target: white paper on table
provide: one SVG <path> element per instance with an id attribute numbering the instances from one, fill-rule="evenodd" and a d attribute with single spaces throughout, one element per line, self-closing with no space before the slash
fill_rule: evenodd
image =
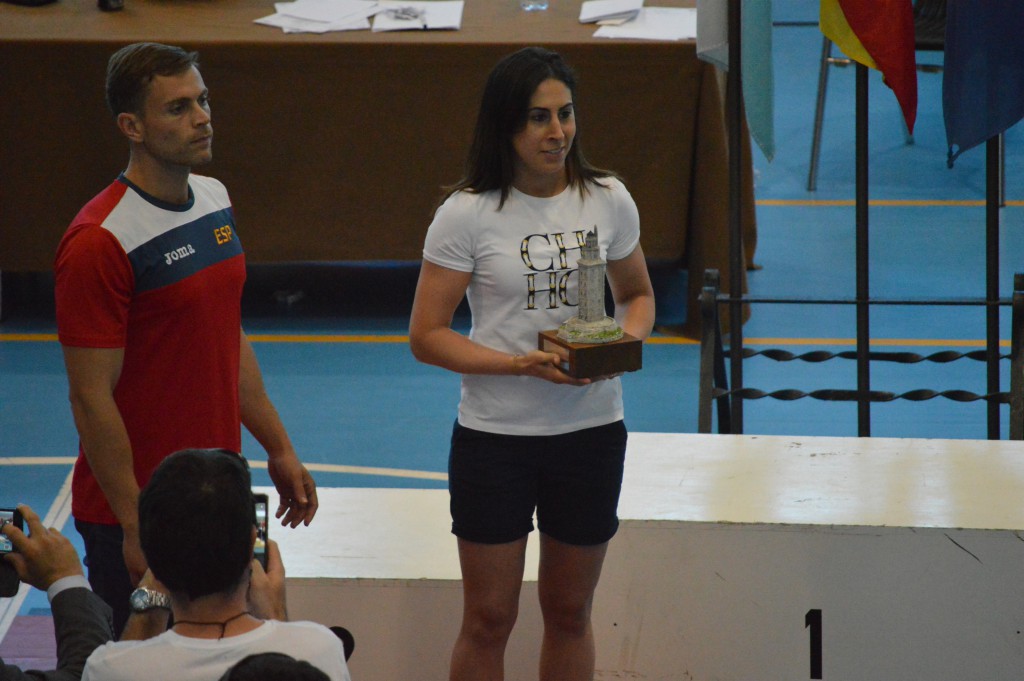
<path id="1" fill-rule="evenodd" d="M 587 0 L 582 3 L 579 19 L 580 23 L 602 22 L 608 20 L 613 21 L 617 20 L 624 21 L 634 17 L 643 6 L 643 0 Z"/>
<path id="2" fill-rule="evenodd" d="M 374 0 L 297 0 L 293 2 L 279 2 L 274 4 L 277 13 L 296 18 L 301 19 L 331 23 L 351 23 L 372 16 L 378 9 L 378 3 Z"/>
<path id="3" fill-rule="evenodd" d="M 629 14 L 631 15 L 613 18 L 603 19 L 593 22 L 600 26 L 618 26 L 635 18 L 635 14 Z"/>
<path id="4" fill-rule="evenodd" d="M 403 30 L 460 30 L 464 4 L 464 0 L 440 0 L 420 1 L 382 0 L 379 4 L 380 10 L 375 16 L 372 29 L 374 32 Z M 409 8 L 419 11 L 421 18 L 413 19 L 397 19 L 387 11 L 397 9 Z"/>
<path id="5" fill-rule="evenodd" d="M 684 40 L 696 38 L 696 8 L 680 8 L 646 7 L 640 10 L 635 19 L 618 26 L 603 26 L 594 33 L 594 37 L 609 38 L 624 38 L 662 40 Z"/>
<path id="6" fill-rule="evenodd" d="M 280 28 L 286 33 L 324 33 L 332 31 L 359 30 L 367 30 L 371 27 L 369 20 L 365 18 L 349 22 L 326 22 L 301 19 L 277 13 L 254 20 L 254 23 L 273 27 Z"/>

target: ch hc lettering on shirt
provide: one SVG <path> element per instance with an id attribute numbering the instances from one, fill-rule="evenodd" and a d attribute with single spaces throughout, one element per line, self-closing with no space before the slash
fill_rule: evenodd
<path id="1" fill-rule="evenodd" d="M 569 279 L 578 270 L 568 264 L 568 251 L 579 251 L 585 244 L 585 234 L 583 230 L 571 232 L 570 241 L 574 236 L 576 244 L 568 247 L 564 233 L 542 234 L 533 234 L 526 237 L 520 242 L 520 255 L 524 264 L 530 271 L 524 275 L 526 282 L 526 310 L 538 309 L 538 291 L 542 298 L 546 296 L 546 305 L 539 303 L 547 309 L 556 309 L 561 306 L 574 307 L 578 304 L 569 301 L 567 295 Z M 557 257 L 549 255 L 552 242 L 556 248 Z"/>

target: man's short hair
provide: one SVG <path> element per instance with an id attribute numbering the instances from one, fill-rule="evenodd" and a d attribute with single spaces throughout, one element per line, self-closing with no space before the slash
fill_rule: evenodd
<path id="1" fill-rule="evenodd" d="M 172 76 L 181 74 L 193 67 L 198 67 L 198 53 L 187 51 L 179 47 L 150 42 L 139 42 L 121 48 L 111 56 L 108 62 L 106 78 L 106 98 L 108 106 L 115 116 L 123 112 L 137 113 L 141 111 L 149 85 L 155 76 Z"/>
<path id="2" fill-rule="evenodd" d="M 154 574 L 170 591 L 191 600 L 215 593 L 227 593 L 239 585 L 252 559 L 255 514 L 251 490 L 251 478 L 246 461 L 236 453 L 222 449 L 188 449 L 171 454 L 157 468 L 139 496 L 139 527 L 141 547 Z"/>
<path id="3" fill-rule="evenodd" d="M 222 676 L 219 681 L 263 681 L 271 679 L 278 681 L 329 681 L 329 676 L 320 669 L 305 661 L 298 660 L 287 654 L 275 652 L 267 652 L 250 655 L 244 658 L 237 663 Z"/>

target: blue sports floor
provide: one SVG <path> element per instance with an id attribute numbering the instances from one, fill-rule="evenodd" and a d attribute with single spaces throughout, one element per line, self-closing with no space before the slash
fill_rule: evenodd
<path id="1" fill-rule="evenodd" d="M 315 267 L 292 271 L 282 284 L 281 270 L 253 271 L 245 309 L 245 326 L 255 345 L 269 390 L 299 452 L 321 486 L 444 487 L 448 437 L 458 398 L 458 376 L 415 362 L 404 337 L 415 278 L 414 267 L 386 264 Z M 750 293 L 761 297 L 852 297 L 854 293 L 854 245 L 853 68 L 831 70 L 817 192 L 805 191 L 821 39 L 818 27 L 788 24 L 817 21 L 818 0 L 775 0 L 776 157 L 770 165 L 755 148 L 759 270 L 749 274 Z M 871 294 L 888 297 L 984 296 L 984 151 L 979 148 L 966 153 L 951 171 L 945 167 L 946 148 L 941 109 L 941 74 L 919 73 L 919 114 L 914 145 L 905 145 L 896 100 L 873 71 L 870 78 L 871 198 L 882 202 L 871 209 Z M 66 516 L 63 490 L 78 442 L 66 398 L 66 383 L 50 305 L 30 282 L 4 290 L 7 314 L 0 324 L 0 506 L 24 501 L 59 524 Z M 628 426 L 634 431 L 695 432 L 697 416 L 698 346 L 680 339 L 657 335 L 645 348 L 644 371 L 624 377 Z M 871 326 L 876 349 L 903 349 L 924 354 L 947 348 L 964 352 L 982 346 L 985 326 L 980 308 L 885 308 L 872 311 Z M 852 348 L 855 322 L 853 307 L 758 306 L 743 331 L 748 346 L 781 346 L 800 353 L 811 346 L 835 350 Z M 960 404 L 940 398 L 922 403 L 898 402 L 872 406 L 874 436 L 985 438 L 984 403 Z M 779 402 L 765 399 L 745 404 L 745 432 L 767 434 L 856 435 L 856 407 L 815 401 Z M 964 359 L 951 365 L 873 366 L 872 388 L 897 392 L 922 387 L 984 391 L 984 364 Z M 1003 295 L 1010 295 L 1012 273 L 1024 270 L 1024 199 L 1019 172 L 1024 162 L 1019 130 L 1007 133 L 1007 207 L 1002 211 L 1001 280 Z M 810 365 L 754 358 L 745 362 L 745 384 L 768 390 L 789 387 L 855 387 L 854 363 Z M 33 593 L 20 607 L 21 614 L 45 611 L 45 598 Z M 265 456 L 252 439 L 245 439 L 244 453 L 257 463 Z M 1003 308 L 1002 339 L 1009 343 L 1009 311 Z M 256 484 L 270 484 L 265 471 L 256 467 Z M 1008 363 L 1003 364 L 1003 390 L 1008 384 Z"/>

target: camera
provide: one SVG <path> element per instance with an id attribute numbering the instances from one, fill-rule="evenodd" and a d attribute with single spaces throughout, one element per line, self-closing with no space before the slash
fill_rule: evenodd
<path id="1" fill-rule="evenodd" d="M 16 527 L 23 530 L 23 519 L 20 511 L 16 508 L 0 508 L 0 525 L 11 523 Z M 4 535 L 0 533 L 0 554 L 10 553 L 14 550 L 13 546 L 9 539 Z"/>
<path id="2" fill-rule="evenodd" d="M 267 559 L 268 517 L 268 495 L 260 493 L 253 493 L 255 515 L 255 519 L 257 534 L 254 549 L 254 556 L 265 570 L 267 566 Z"/>
<path id="3" fill-rule="evenodd" d="M 17 573 L 12 565 L 2 558 L 3 555 L 14 551 L 14 546 L 6 536 L 0 533 L 0 597 L 12 597 L 16 595 L 19 589 L 20 583 Z M 23 521 L 20 511 L 15 508 L 0 508 L 0 523 L 10 523 L 23 530 Z"/>

